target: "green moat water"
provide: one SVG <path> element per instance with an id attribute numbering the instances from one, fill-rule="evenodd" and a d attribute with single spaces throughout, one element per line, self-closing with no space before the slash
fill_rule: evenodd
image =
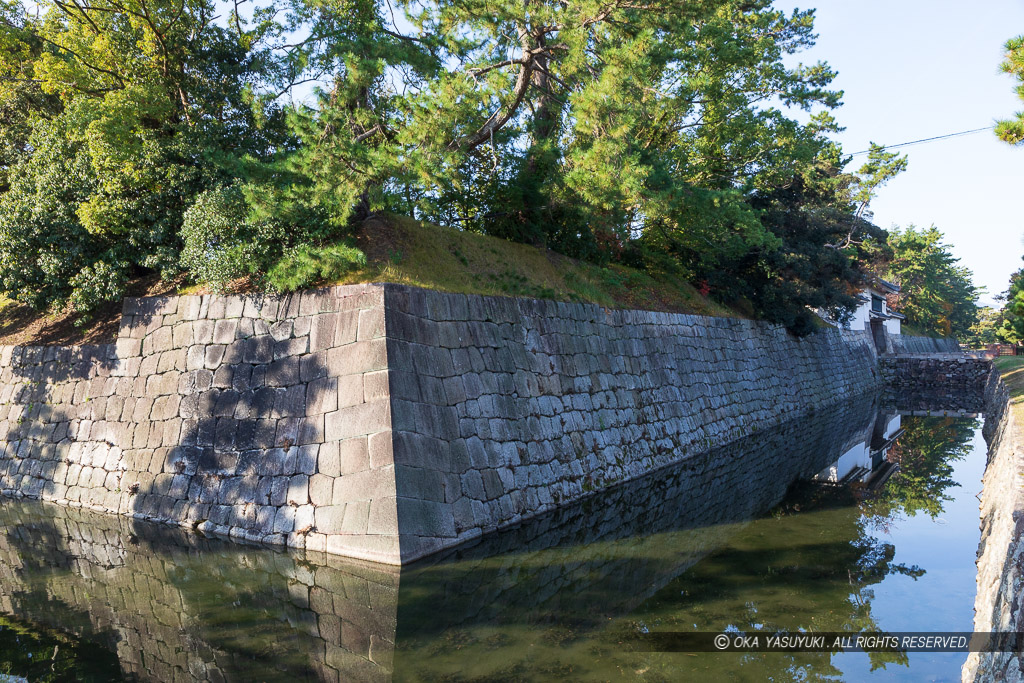
<path id="1" fill-rule="evenodd" d="M 635 634 L 658 631 L 696 632 L 796 630 L 873 632 L 972 631 L 978 527 L 977 498 L 986 456 L 978 419 L 902 417 L 862 402 L 761 434 L 463 548 L 400 571 L 318 554 L 288 553 L 236 545 L 175 529 L 31 502 L 0 500 L 0 675 L 38 680 L 272 681 L 674 680 L 959 680 L 964 654 L 765 653 L 653 653 L 636 651 Z"/>

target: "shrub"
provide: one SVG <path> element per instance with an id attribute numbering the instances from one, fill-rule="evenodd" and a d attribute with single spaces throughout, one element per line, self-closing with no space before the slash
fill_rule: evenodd
<path id="1" fill-rule="evenodd" d="M 207 191 L 199 195 L 194 203 L 185 213 L 181 230 L 184 247 L 179 260 L 196 281 L 206 285 L 215 291 L 223 291 L 230 282 L 239 278 L 260 273 L 284 237 L 282 229 L 273 221 L 252 222 L 249 217 L 249 208 L 241 188 L 236 185 Z"/>
<path id="2" fill-rule="evenodd" d="M 98 260 L 82 269 L 70 279 L 69 283 L 73 288 L 69 298 L 72 309 L 79 313 L 88 313 L 104 302 L 118 300 L 123 296 L 126 283 L 128 269 L 127 264 L 115 261 L 111 263 L 106 260 Z M 86 319 L 79 321 L 84 323 Z"/>
<path id="3" fill-rule="evenodd" d="M 341 244 L 320 247 L 302 245 L 286 250 L 282 257 L 267 273 L 268 288 L 281 292 L 292 291 L 303 288 L 318 282 L 336 280 L 352 269 L 366 265 L 366 257 L 359 249 Z"/>

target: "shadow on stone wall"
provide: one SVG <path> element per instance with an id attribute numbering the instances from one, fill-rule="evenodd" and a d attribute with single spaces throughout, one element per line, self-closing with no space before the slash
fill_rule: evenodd
<path id="1" fill-rule="evenodd" d="M 269 324 L 245 319 L 217 321 L 214 332 L 213 344 L 189 346 L 184 369 L 178 377 L 180 430 L 173 417 L 147 463 L 154 440 L 133 439 L 133 446 L 143 446 L 125 454 L 139 474 L 139 486 L 129 509 L 150 519 L 183 520 L 202 530 L 254 541 L 303 547 L 302 537 L 316 530 L 314 508 L 310 500 L 310 478 L 318 473 L 318 461 L 325 438 L 325 411 L 337 407 L 338 378 L 329 378 L 326 353 L 310 353 L 307 335 L 292 337 L 296 331 L 292 320 Z M 253 331 L 237 329 L 247 323 L 254 326 Z M 154 397 L 154 411 L 163 396 Z"/>
<path id="2" fill-rule="evenodd" d="M 40 498 L 199 528 L 203 531 L 272 544 L 326 549 L 328 536 L 365 537 L 370 523 L 371 498 L 383 499 L 390 492 L 368 485 L 370 433 L 389 429 L 382 290 L 358 286 L 308 292 L 280 298 L 174 297 L 127 300 L 117 344 L 91 347 L 4 348 L 0 431 L 9 437 L 0 457 L 0 487 L 5 493 Z M 358 473 L 336 491 L 341 475 Z M 355 494 L 345 488 L 363 484 Z"/>

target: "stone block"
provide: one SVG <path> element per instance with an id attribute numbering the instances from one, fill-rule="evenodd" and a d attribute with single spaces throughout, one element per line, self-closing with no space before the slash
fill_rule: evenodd
<path id="1" fill-rule="evenodd" d="M 386 349 L 386 340 L 384 338 L 352 343 L 329 350 L 327 366 L 330 375 L 339 376 L 386 369 L 387 354 Z"/>
<path id="2" fill-rule="evenodd" d="M 186 368 L 189 370 L 198 370 L 203 368 L 205 363 L 205 347 L 200 345 L 188 347 L 186 361 Z"/>
<path id="3" fill-rule="evenodd" d="M 287 495 L 287 504 L 293 506 L 299 506 L 309 504 L 309 476 L 302 474 L 290 477 Z"/>
<path id="4" fill-rule="evenodd" d="M 317 471 L 318 454 L 320 447 L 317 443 L 310 445 L 301 445 L 298 449 L 296 457 L 296 472 L 300 474 L 311 475 L 315 474 Z"/>
<path id="5" fill-rule="evenodd" d="M 141 340 L 121 337 L 116 343 L 116 351 L 117 357 L 123 359 L 141 355 Z"/>
<path id="6" fill-rule="evenodd" d="M 293 320 L 282 320 L 275 323 L 269 327 L 269 333 L 276 342 L 284 341 L 291 337 L 294 326 Z"/>
<path id="7" fill-rule="evenodd" d="M 357 436 L 371 434 L 389 429 L 391 416 L 389 401 L 376 401 L 356 405 L 326 414 L 325 419 L 326 437 L 327 441 L 338 441 Z"/>
<path id="8" fill-rule="evenodd" d="M 329 505 L 316 508 L 314 515 L 316 528 L 318 532 L 328 535 L 328 536 L 341 533 L 344 521 L 345 505 Z"/>
<path id="9" fill-rule="evenodd" d="M 339 311 L 335 329 L 334 346 L 341 346 L 350 344 L 356 341 L 358 330 L 359 310 L 349 310 Z"/>
<path id="10" fill-rule="evenodd" d="M 273 351 L 274 359 L 276 360 L 296 357 L 309 352 L 309 336 L 301 336 L 292 338 L 274 343 Z"/>
<path id="11" fill-rule="evenodd" d="M 339 392 L 338 387 L 338 380 L 334 378 L 323 378 L 310 381 L 306 388 L 306 410 L 308 415 L 317 415 L 334 411 L 338 409 Z"/>
<path id="12" fill-rule="evenodd" d="M 316 352 L 300 357 L 300 379 L 303 383 L 328 376 L 327 355 L 326 351 Z"/>
<path id="13" fill-rule="evenodd" d="M 290 480 L 290 476 L 279 476 L 273 478 L 271 484 L 270 504 L 274 506 L 281 506 L 286 505 Z"/>
<path id="14" fill-rule="evenodd" d="M 389 377 L 389 370 L 379 370 L 381 371 L 368 372 L 362 375 L 363 397 L 363 401 L 368 402 L 390 398 Z"/>
<path id="15" fill-rule="evenodd" d="M 220 364 L 223 358 L 226 346 L 221 345 L 208 345 L 205 350 L 204 367 L 211 370 L 216 369 Z"/>
<path id="16" fill-rule="evenodd" d="M 289 387 L 300 383 L 299 373 L 300 365 L 298 360 L 293 358 L 282 358 L 271 363 L 267 369 L 266 382 L 268 386 L 281 387 Z"/>
<path id="17" fill-rule="evenodd" d="M 412 498 L 440 502 L 444 502 L 446 498 L 446 483 L 442 473 L 435 469 L 414 467 L 406 465 L 395 465 L 394 470 L 396 492 L 399 497 Z"/>
<path id="18" fill-rule="evenodd" d="M 316 415 L 310 416 L 308 415 L 300 421 L 296 443 L 302 446 L 322 444 L 325 439 L 325 422 L 324 415 Z"/>
<path id="19" fill-rule="evenodd" d="M 213 337 L 213 343 L 226 345 L 235 342 L 239 321 L 236 319 L 222 319 L 215 322 Z"/>
<path id="20" fill-rule="evenodd" d="M 301 385 L 297 385 L 278 391 L 276 395 L 273 412 L 273 417 L 282 418 L 292 418 L 306 416 L 306 387 Z M 297 433 L 296 433 L 292 443 L 297 442 Z"/>
<path id="21" fill-rule="evenodd" d="M 341 533 L 346 534 L 363 534 L 367 533 L 369 520 L 370 506 L 370 501 L 358 501 L 346 505 L 344 518 L 342 524 Z"/>
<path id="22" fill-rule="evenodd" d="M 296 508 L 294 525 L 296 533 L 305 534 L 312 530 L 315 525 L 315 509 L 313 505 L 302 505 Z"/>
<path id="23" fill-rule="evenodd" d="M 282 447 L 292 447 L 297 441 L 299 425 L 303 422 L 300 418 L 285 418 L 277 421 L 277 429 L 275 437 L 275 444 Z"/>
<path id="24" fill-rule="evenodd" d="M 333 503 L 333 492 L 334 478 L 321 474 L 315 474 L 309 478 L 309 496 L 312 504 L 318 507 L 328 506 Z"/>
<path id="25" fill-rule="evenodd" d="M 358 329 L 356 339 L 361 341 L 383 337 L 385 334 L 385 309 L 381 307 L 358 311 Z"/>
<path id="26" fill-rule="evenodd" d="M 339 313 L 325 313 L 316 316 L 312 319 L 309 337 L 309 351 L 314 352 L 323 351 L 335 346 L 335 336 L 339 321 Z"/>
<path id="27" fill-rule="evenodd" d="M 393 433 L 390 429 L 372 434 L 367 437 L 370 468 L 375 469 L 394 464 L 394 456 Z"/>
<path id="28" fill-rule="evenodd" d="M 376 535 L 393 535 L 398 533 L 399 525 L 397 500 L 394 496 L 386 498 L 377 498 L 370 501 L 370 508 L 367 526 L 367 534 Z"/>
<path id="29" fill-rule="evenodd" d="M 277 511 L 273 528 L 274 533 L 282 533 L 286 534 L 292 532 L 295 527 L 295 523 L 296 511 L 294 507 L 286 505 L 281 507 Z"/>
<path id="30" fill-rule="evenodd" d="M 383 497 L 395 495 L 395 472 L 393 467 L 386 467 L 376 470 L 370 470 L 342 476 L 335 479 L 333 495 L 333 503 L 337 505 L 364 500 L 371 500 Z"/>
<path id="31" fill-rule="evenodd" d="M 195 344 L 200 345 L 204 345 L 212 343 L 215 324 L 213 320 L 198 320 L 193 323 L 193 339 Z"/>
<path id="32" fill-rule="evenodd" d="M 367 437 L 358 437 L 337 442 L 337 447 L 339 460 L 337 476 L 352 474 L 370 469 L 370 463 Z"/>
<path id="33" fill-rule="evenodd" d="M 265 364 L 273 361 L 273 348 L 274 340 L 269 336 L 262 336 L 247 339 L 237 343 L 243 343 L 242 350 L 243 361 L 247 363 L 260 364 Z"/>

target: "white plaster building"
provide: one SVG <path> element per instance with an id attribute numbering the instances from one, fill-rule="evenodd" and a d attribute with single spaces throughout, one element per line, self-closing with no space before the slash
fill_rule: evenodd
<path id="1" fill-rule="evenodd" d="M 901 333 L 901 321 L 906 318 L 901 314 L 890 310 L 886 299 L 887 295 L 900 292 L 899 286 L 877 277 L 873 277 L 859 295 L 861 302 L 850 321 L 850 328 L 856 330 L 868 330 L 874 325 L 883 326 L 889 335 L 897 335 Z"/>

